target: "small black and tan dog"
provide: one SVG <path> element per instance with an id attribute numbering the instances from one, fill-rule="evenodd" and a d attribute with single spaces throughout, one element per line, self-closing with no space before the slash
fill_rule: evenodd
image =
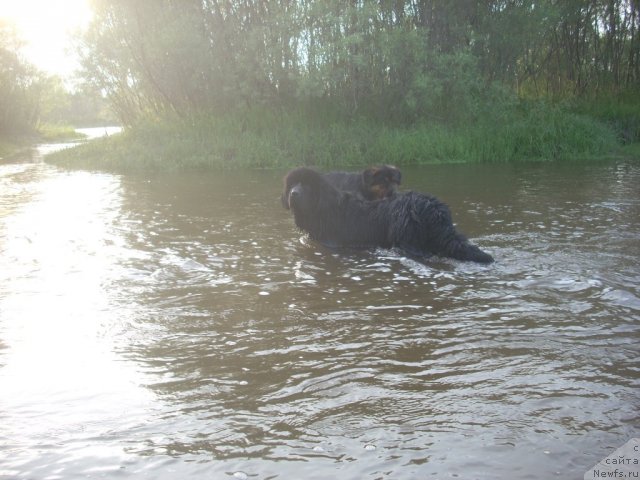
<path id="1" fill-rule="evenodd" d="M 414 256 L 438 255 L 466 261 L 489 263 L 495 261 L 492 257 L 470 242 L 454 228 L 449 207 L 435 197 L 415 192 L 399 193 L 381 200 L 369 201 L 361 199 L 355 194 L 339 190 L 332 185 L 324 175 L 310 168 L 300 167 L 289 172 L 284 179 L 283 206 L 292 211 L 296 225 L 313 239 L 326 245 L 365 248 L 369 247 L 398 248 Z"/>
<path id="2" fill-rule="evenodd" d="M 397 189 L 401 182 L 401 173 L 398 167 L 387 165 L 369 167 L 360 172 L 349 172 L 335 171 L 324 174 L 324 177 L 338 190 L 351 192 L 357 194 L 366 200 L 374 200 L 392 197 L 397 191 Z"/>

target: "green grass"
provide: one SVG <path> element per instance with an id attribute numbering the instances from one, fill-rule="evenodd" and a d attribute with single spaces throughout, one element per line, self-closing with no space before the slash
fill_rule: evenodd
<path id="1" fill-rule="evenodd" d="M 18 132 L 10 134 L 0 134 L 0 159 L 7 159 L 29 150 L 36 144 L 41 143 L 54 143 L 63 142 L 85 138 L 83 134 L 76 132 L 73 127 L 59 125 L 43 124 L 35 131 Z"/>
<path id="2" fill-rule="evenodd" d="M 473 124 L 454 127 L 437 124 L 423 124 L 408 126 L 389 126 L 359 118 L 348 120 L 330 116 L 310 117 L 301 113 L 263 110 L 223 118 L 203 117 L 187 121 L 172 119 L 145 122 L 118 135 L 92 141 L 74 148 L 55 153 L 47 157 L 47 161 L 64 166 L 118 171 L 223 169 L 242 168 L 281 168 L 302 165 L 310 165 L 327 168 L 386 163 L 398 165 L 465 162 L 498 162 L 580 160 L 605 157 L 617 151 L 620 145 L 619 136 L 611 124 L 584 113 L 566 110 L 540 102 L 522 103 L 507 113 L 483 118 Z"/>
<path id="3" fill-rule="evenodd" d="M 591 98 L 587 98 L 575 101 L 569 107 L 574 111 L 591 117 L 606 124 L 616 132 L 619 142 L 626 145 L 640 142 L 640 93 L 633 91 L 624 91 L 614 95 L 607 95 Z"/>
<path id="4" fill-rule="evenodd" d="M 41 142 L 53 143 L 58 142 L 81 139 L 86 136 L 81 133 L 77 132 L 74 127 L 68 125 L 50 124 L 44 124 L 38 127 L 37 133 Z"/>

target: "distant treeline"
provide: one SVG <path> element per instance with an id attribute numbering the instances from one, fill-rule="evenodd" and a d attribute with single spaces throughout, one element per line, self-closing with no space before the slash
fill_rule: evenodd
<path id="1" fill-rule="evenodd" d="M 20 43 L 12 26 L 0 19 L 0 134 L 13 134 L 32 129 L 39 117 L 41 86 L 44 79 L 34 67 L 24 62 L 18 54 Z"/>
<path id="2" fill-rule="evenodd" d="M 43 124 L 86 126 L 116 122 L 103 96 L 91 89 L 77 88 L 75 92 L 70 92 L 59 77 L 44 73 L 24 59 L 21 53 L 23 44 L 14 26 L 7 21 L 0 19 L 0 139 L 17 139 L 24 136 L 33 136 Z"/>
<path id="3" fill-rule="evenodd" d="M 521 98 L 562 99 L 640 91 L 640 0 L 408 0 L 94 0 L 95 19 L 81 43 L 85 77 L 96 87 L 107 92 L 121 120 L 128 125 L 150 114 L 174 113 L 182 117 L 205 112 L 223 113 L 256 106 L 303 108 L 321 115 L 324 109 L 402 124 L 419 121 L 460 125 L 484 114 L 485 108 L 497 108 L 514 93 Z"/>

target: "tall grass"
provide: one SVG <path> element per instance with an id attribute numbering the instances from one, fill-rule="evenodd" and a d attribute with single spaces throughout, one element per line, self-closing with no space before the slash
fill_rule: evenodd
<path id="1" fill-rule="evenodd" d="M 324 117 L 311 116 L 299 111 L 279 111 L 259 110 L 223 117 L 203 117 L 187 120 L 168 119 L 142 123 L 120 135 L 92 141 L 78 147 L 52 154 L 47 161 L 63 165 L 113 170 L 172 170 L 291 167 L 297 165 L 309 165 L 328 168 L 385 163 L 400 165 L 415 164 L 465 162 L 502 162 L 582 159 L 605 156 L 615 150 L 619 142 L 612 126 L 582 113 L 571 112 L 540 102 L 530 104 L 520 103 L 506 115 L 487 115 L 472 124 L 457 126 L 424 123 L 410 126 L 391 126 L 361 118 L 346 119 L 329 115 Z"/>
<path id="2" fill-rule="evenodd" d="M 611 94 L 596 96 L 589 98 L 584 98 L 577 101 L 573 101 L 568 107 L 573 111 L 589 116 L 607 124 L 615 131 L 619 141 L 625 145 L 640 142 L 640 92 L 634 91 L 623 91 L 615 95 Z"/>

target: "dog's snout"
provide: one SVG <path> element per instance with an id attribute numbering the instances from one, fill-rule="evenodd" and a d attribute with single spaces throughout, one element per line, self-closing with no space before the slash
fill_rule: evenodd
<path id="1" fill-rule="evenodd" d="M 297 184 L 283 194 L 281 198 L 282 204 L 285 209 L 290 209 L 292 201 L 294 202 L 301 197 L 302 193 L 302 188 L 300 184 Z"/>
<path id="2" fill-rule="evenodd" d="M 291 189 L 290 194 L 290 198 L 294 198 L 299 197 L 302 193 L 302 189 L 300 185 L 298 184 Z"/>

